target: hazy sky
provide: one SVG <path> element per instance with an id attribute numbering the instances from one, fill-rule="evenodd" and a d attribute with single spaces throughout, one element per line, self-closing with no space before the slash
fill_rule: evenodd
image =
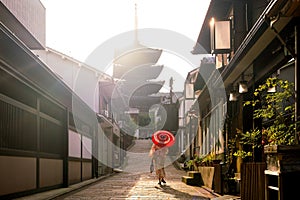
<path id="1" fill-rule="evenodd" d="M 41 0 L 46 9 L 46 45 L 72 57 L 76 59 L 84 62 L 93 50 L 106 41 L 117 35 L 125 32 L 134 30 L 135 26 L 135 4 L 137 4 L 138 28 L 142 29 L 145 28 L 166 29 L 183 35 L 191 40 L 196 41 L 206 13 L 210 0 L 104 0 Z M 160 61 L 162 64 L 176 67 L 175 65 L 188 65 L 180 68 L 185 70 L 179 72 L 185 77 L 187 72 L 196 66 L 189 66 L 186 62 L 179 58 L 165 54 Z M 192 51 L 192 45 L 188 51 Z"/>

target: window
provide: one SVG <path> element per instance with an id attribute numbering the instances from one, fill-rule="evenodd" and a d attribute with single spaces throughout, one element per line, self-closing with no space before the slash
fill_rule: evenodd
<path id="1" fill-rule="evenodd" d="M 37 122 L 36 115 L 27 111 L 22 109 L 0 100 L 0 148 L 4 148 L 21 150 L 30 151 L 35 151 L 37 147 Z"/>

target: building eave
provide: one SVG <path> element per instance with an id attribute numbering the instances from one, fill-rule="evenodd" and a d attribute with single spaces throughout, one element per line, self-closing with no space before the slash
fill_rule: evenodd
<path id="1" fill-rule="evenodd" d="M 78 65 L 79 67 L 81 66 L 94 72 L 96 75 L 101 77 L 102 78 L 100 79 L 107 80 L 113 81 L 113 77 L 89 65 L 74 58 L 56 50 L 50 47 L 46 47 L 45 50 L 46 52 L 51 53 L 57 55 L 61 57 L 61 59 L 66 59 L 71 62 Z"/>
<path id="2" fill-rule="evenodd" d="M 37 91 L 46 95 L 50 97 L 61 105 L 68 108 L 69 111 L 72 112 L 74 105 L 81 114 L 80 118 L 86 121 L 91 117 L 94 113 L 88 105 L 84 103 L 82 99 L 75 94 L 66 84 L 43 63 L 27 46 L 0 22 L 0 58 L 1 68 L 2 68 L 13 76 L 21 81 L 25 84 Z"/>
<path id="3" fill-rule="evenodd" d="M 225 86 L 226 87 L 238 78 L 254 61 L 266 48 L 276 37 L 276 35 L 273 30 L 269 26 L 267 17 L 272 9 L 274 13 L 274 7 L 279 3 L 283 2 L 275 0 L 269 3 L 269 4 L 260 16 L 239 47 L 235 53 L 232 59 L 229 63 L 224 69 L 221 74 L 222 79 Z M 279 32 L 291 21 L 292 17 L 284 17 L 277 21 L 274 28 Z"/>
<path id="4" fill-rule="evenodd" d="M 218 20 L 222 20 L 226 18 L 228 13 L 228 11 L 232 4 L 232 2 L 227 0 L 211 0 L 210 4 L 201 28 L 199 35 L 197 39 L 197 43 L 194 48 L 195 49 L 191 52 L 194 54 L 202 54 L 206 52 L 210 52 L 211 51 L 210 36 L 210 21 L 212 17 L 213 17 Z M 201 52 L 204 51 L 200 49 L 205 49 L 205 52 Z"/>
<path id="5" fill-rule="evenodd" d="M 100 114 L 96 114 L 98 121 L 100 124 L 102 128 L 112 128 L 114 126 L 112 122 L 106 117 L 105 116 Z"/>
<path id="6" fill-rule="evenodd" d="M 230 61 L 228 65 L 224 67 L 219 78 L 215 83 L 222 83 L 226 87 L 236 80 L 253 62 L 264 50 L 272 41 L 276 36 L 269 26 L 267 17 L 271 14 L 278 13 L 280 8 L 279 4 L 282 5 L 284 0 L 272 0 L 268 5 L 254 25 L 248 33 Z M 215 4 L 221 2 L 217 0 L 212 0 L 205 19 L 198 38 L 198 43 L 200 44 L 204 42 L 202 45 L 210 52 L 210 44 L 205 44 L 205 41 L 210 43 L 209 28 L 209 21 L 213 15 L 215 17 L 216 8 L 213 7 L 217 6 L 220 7 L 220 4 Z M 277 21 L 275 25 L 276 30 L 280 32 L 290 21 L 292 17 L 284 17 Z M 220 13 L 216 13 L 217 18 L 225 18 L 228 10 L 230 6 L 228 1 L 224 1 L 225 4 L 223 9 L 227 12 Z"/>

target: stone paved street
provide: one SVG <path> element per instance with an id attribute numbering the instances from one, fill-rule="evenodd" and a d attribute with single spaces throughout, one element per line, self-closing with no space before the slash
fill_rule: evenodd
<path id="1" fill-rule="evenodd" d="M 101 181 L 94 184 L 76 193 L 63 197 L 57 198 L 60 199 L 72 200 L 79 199 L 109 199 L 113 200 L 122 199 L 186 199 L 209 199 L 215 197 L 215 195 L 211 194 L 208 190 L 198 187 L 189 186 L 181 182 L 181 176 L 186 173 L 181 171 L 176 170 L 173 166 L 167 166 L 167 173 L 168 176 L 167 180 L 167 184 L 164 186 L 158 186 L 156 178 L 154 174 L 146 173 L 118 173 L 113 176 Z"/>
<path id="2" fill-rule="evenodd" d="M 172 199 L 210 199 L 217 196 L 204 188 L 189 186 L 181 182 L 181 177 L 187 173 L 176 169 L 173 165 L 169 165 L 166 167 L 167 179 L 166 178 L 167 184 L 163 186 L 159 186 L 155 173 L 149 173 L 149 164 L 150 160 L 148 156 L 148 151 L 151 145 L 151 140 L 137 140 L 135 145 L 131 150 L 132 153 L 128 154 L 127 166 L 124 168 L 124 172 L 119 173 L 100 181 L 81 190 L 58 198 L 57 199 L 75 200 L 76 199 L 108 199 L 112 200 L 127 199 L 151 199 L 161 200 Z M 136 158 L 140 156 L 139 151 L 142 156 L 140 160 Z"/>

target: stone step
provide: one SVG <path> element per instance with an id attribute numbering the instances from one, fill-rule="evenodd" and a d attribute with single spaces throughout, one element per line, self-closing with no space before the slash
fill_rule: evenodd
<path id="1" fill-rule="evenodd" d="M 182 182 L 183 182 L 188 185 L 195 186 L 200 186 L 201 184 L 201 180 L 193 178 L 189 176 L 182 176 Z"/>
<path id="2" fill-rule="evenodd" d="M 194 179 L 192 177 L 188 176 L 182 176 L 182 182 L 183 182 L 188 185 L 192 185 L 194 183 Z"/>
<path id="3" fill-rule="evenodd" d="M 201 178 L 201 173 L 198 171 L 188 171 L 187 174 L 187 176 L 189 176 L 196 179 L 200 180 Z"/>
<path id="4" fill-rule="evenodd" d="M 218 197 L 215 198 L 210 199 L 212 200 L 238 200 L 242 199 L 238 196 L 226 195 Z"/>

